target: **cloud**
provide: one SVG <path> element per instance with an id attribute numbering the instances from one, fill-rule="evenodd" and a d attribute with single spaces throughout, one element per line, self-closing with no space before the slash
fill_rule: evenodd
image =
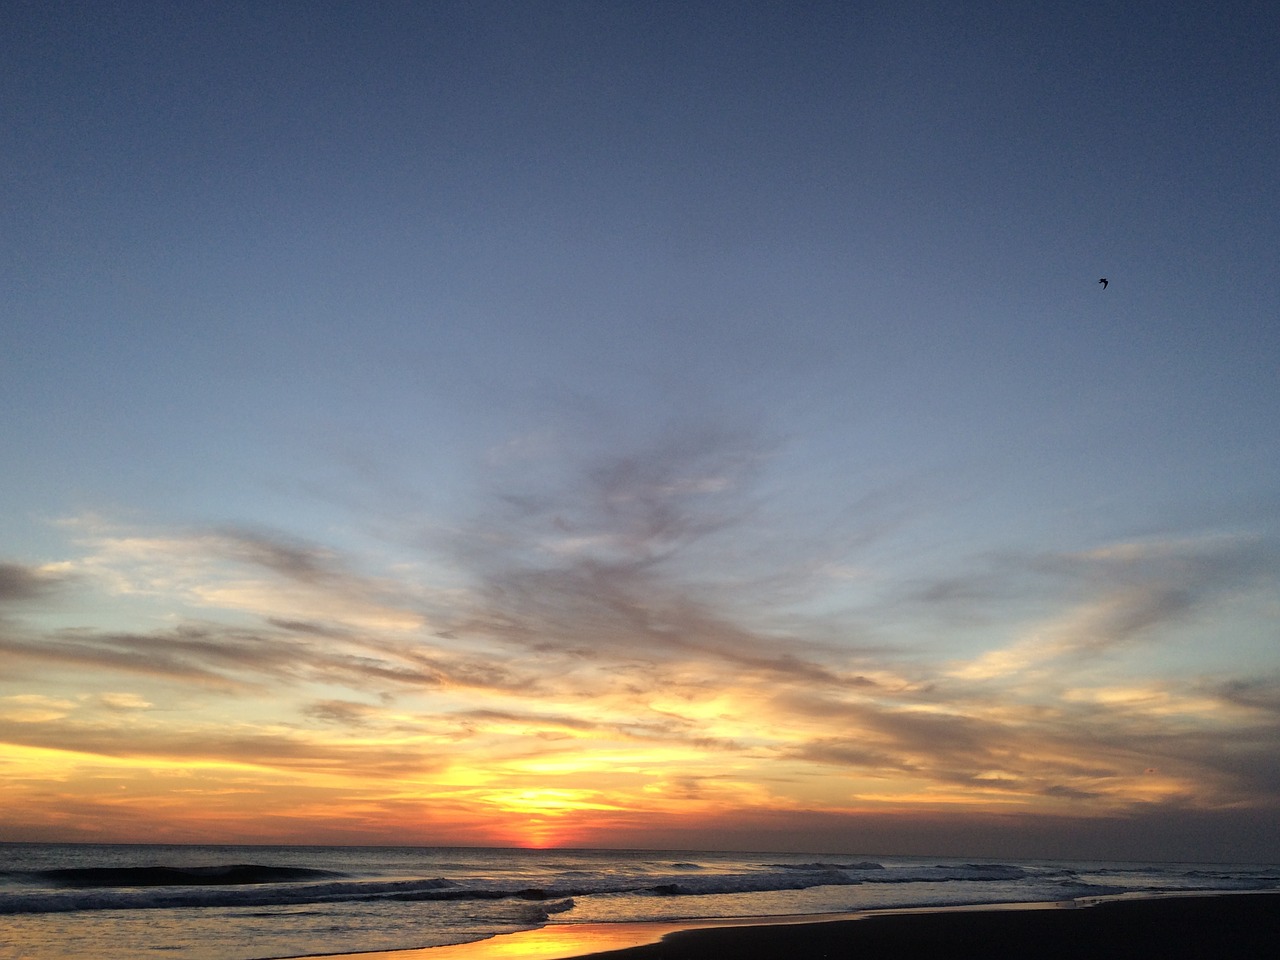
<path id="1" fill-rule="evenodd" d="M 822 631 L 790 610 L 781 582 L 826 582 L 824 554 L 783 573 L 743 547 L 756 532 L 762 506 L 754 488 L 768 449 L 746 433 L 708 429 L 670 432 L 633 454 L 604 451 L 598 458 L 552 474 L 531 487 L 523 474 L 512 491 L 494 490 L 490 508 L 461 530 L 450 547 L 471 585 L 465 614 L 446 625 L 451 636 L 479 638 L 584 664 L 614 662 L 661 674 L 663 664 L 697 663 L 713 674 L 731 670 L 737 682 L 748 676 L 768 676 L 778 681 L 868 685 L 874 682 L 850 666 L 858 651 L 845 635 L 838 644 L 817 640 Z"/>
<path id="2" fill-rule="evenodd" d="M 1280 719 L 1280 673 L 1273 675 L 1229 680 L 1213 686 L 1212 692 L 1228 702 L 1274 715 Z"/>
<path id="3" fill-rule="evenodd" d="M 531 678 L 515 676 L 508 668 L 492 659 L 437 649 L 427 645 L 358 634 L 343 635 L 337 642 L 297 635 L 294 631 L 242 628 L 209 622 L 184 624 L 171 629 L 146 633 L 93 631 L 88 629 L 65 630 L 37 637 L 0 636 L 0 648 L 12 661 L 54 667 L 64 671 L 114 671 L 239 693 L 268 690 L 275 684 L 319 683 L 341 685 L 359 690 L 402 689 L 418 690 L 448 686 L 528 690 Z"/>
<path id="4" fill-rule="evenodd" d="M 65 576 L 47 567 L 37 567 L 11 563 L 0 563 L 0 603 L 4 603 L 38 599 L 49 595 L 59 588 L 66 580 Z"/>
<path id="5" fill-rule="evenodd" d="M 213 543 L 230 558 L 263 567 L 288 579 L 309 583 L 326 582 L 340 582 L 347 576 L 338 564 L 334 552 L 297 540 L 285 539 L 277 534 L 242 529 L 228 528 L 212 537 Z"/>
<path id="6" fill-rule="evenodd" d="M 355 572 L 332 550 L 282 535 L 236 529 L 203 530 L 138 534 L 95 523 L 79 542 L 88 552 L 67 567 L 119 597 L 155 598 L 194 610 L 237 611 L 268 619 L 335 623 L 381 630 L 415 631 L 424 625 L 422 598 L 401 581 Z"/>
<path id="7" fill-rule="evenodd" d="M 326 700 L 313 703 L 305 707 L 303 711 L 306 716 L 328 723 L 350 727 L 365 726 L 371 718 L 376 717 L 382 712 L 379 707 L 365 703 L 343 700 Z"/>
<path id="8" fill-rule="evenodd" d="M 119 711 L 137 711 L 150 709 L 154 705 L 141 696 L 134 693 L 107 692 L 98 695 L 97 701 L 110 710 Z"/>
<path id="9" fill-rule="evenodd" d="M 901 756 L 880 750 L 863 742 L 860 738 L 829 737 L 813 740 L 787 753 L 791 757 L 839 767 L 850 767 L 868 771 L 901 771 L 911 769 Z"/>
<path id="10" fill-rule="evenodd" d="M 1017 797 L 1028 806 L 1043 806 L 1036 797 L 1111 811 L 1184 797 L 1204 806 L 1265 804 L 1274 799 L 1280 759 L 1280 723 L 1268 707 L 1269 692 L 1249 690 L 1242 699 L 1235 682 L 1218 694 L 1197 680 L 1160 682 L 1126 690 L 1086 688 L 1063 694 L 1040 690 L 1029 700 L 1025 689 L 986 689 L 941 682 L 922 689 L 822 696 L 806 690 L 779 695 L 769 721 L 781 733 L 779 756 L 836 767 L 854 783 L 899 782 L 899 787 L 882 791 L 920 802 L 972 803 L 995 791 Z"/>
<path id="11" fill-rule="evenodd" d="M 1041 554 L 1021 559 L 1002 558 L 996 567 L 966 578 L 948 578 L 917 593 L 925 603 L 970 604 L 981 602 L 991 609 L 998 608 L 1002 596 L 1026 604 L 1032 596 L 1055 611 L 1050 618 L 1024 626 L 1022 638 L 954 667 L 954 675 L 972 679 L 987 679 L 1049 669 L 1062 669 L 1065 661 L 1084 662 L 1143 641 L 1161 639 L 1169 628 L 1205 618 L 1216 608 L 1248 590 L 1280 582 L 1280 551 L 1261 537 L 1218 536 L 1118 543 L 1079 553 Z"/>
<path id="12" fill-rule="evenodd" d="M 618 452 L 612 443 L 592 459 L 572 461 L 568 449 L 560 451 L 566 459 L 532 472 L 524 463 L 518 474 L 497 471 L 485 510 L 466 529 L 454 549 L 472 565 L 501 563 L 515 559 L 528 563 L 570 554 L 603 562 L 654 562 L 672 559 L 745 518 L 751 510 L 750 482 L 764 454 L 749 434 L 713 427 L 672 430 L 633 452 Z"/>
<path id="13" fill-rule="evenodd" d="M 1089 550 L 977 556 L 963 573 L 894 584 L 875 562 L 877 544 L 904 519 L 903 503 L 890 496 L 850 495 L 850 529 L 787 543 L 761 489 L 770 451 L 745 431 L 677 430 L 633 451 L 601 442 L 588 457 L 570 461 L 568 444 L 528 444 L 490 461 L 494 481 L 471 523 L 405 530 L 394 561 L 257 528 L 137 532 L 98 524 L 79 533 L 83 555 L 49 572 L 7 567 L 9 598 L 32 596 L 39 578 L 77 575 L 120 605 L 140 599 L 150 620 L 133 630 L 6 623 L 0 652 L 42 701 L 2 701 L 9 724 L 0 739 L 47 757 L 92 755 L 123 769 L 159 764 L 235 765 L 235 776 L 274 795 L 261 802 L 280 816 L 301 777 L 337 790 L 375 821 L 398 803 L 417 802 L 474 819 L 515 811 L 527 818 L 584 818 L 626 829 L 665 816 L 731 810 L 1007 810 L 1102 817 L 1173 807 L 1254 809 L 1273 802 L 1280 779 L 1277 682 L 1238 669 L 1175 674 L 1153 657 L 1131 676 L 1114 669 L 1128 651 L 1158 649 L 1173 633 L 1215 626 L 1225 605 L 1266 592 L 1280 566 L 1269 542 L 1240 535 L 1121 541 Z M 963 657 L 952 646 L 957 637 L 983 647 Z M 837 568 L 859 570 L 857 581 L 831 575 Z"/>
<path id="14" fill-rule="evenodd" d="M 75 702 L 69 699 L 35 694 L 20 694 L 0 697 L 0 720 L 12 723 L 37 723 L 64 718 L 77 707 Z"/>
<path id="15" fill-rule="evenodd" d="M 1068 612 L 1030 629 L 1031 636 L 1006 648 L 992 651 L 957 669 L 957 675 L 973 678 L 995 677 L 1048 667 L 1051 662 L 1097 656 L 1152 634 L 1158 628 L 1190 615 L 1196 605 L 1190 592 L 1173 584 L 1146 583 L 1121 585 L 1080 603 Z"/>
<path id="16" fill-rule="evenodd" d="M 171 764 L 178 768 L 225 764 L 290 772 L 305 771 L 330 774 L 344 779 L 365 776 L 382 779 L 419 776 L 440 770 L 447 762 L 425 738 L 399 744 L 382 744 L 374 751 L 360 741 L 319 737 L 305 731 L 280 728 L 268 729 L 242 724 L 217 723 L 165 726 L 130 724 L 126 726 L 50 717 L 46 722 L 17 725 L 6 732 L 5 741 L 14 747 L 66 751 L 108 759 Z"/>

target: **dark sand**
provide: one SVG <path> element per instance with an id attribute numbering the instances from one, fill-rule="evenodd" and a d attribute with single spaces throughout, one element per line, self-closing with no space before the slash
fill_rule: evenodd
<path id="1" fill-rule="evenodd" d="M 514 934 L 459 946 L 363 955 L 398 960 L 479 960 L 589 957 L 613 960 L 805 960 L 825 958 L 848 960 L 1148 960 L 1265 960 L 1280 955 L 1280 894 L 1262 893 L 1106 901 L 1095 906 L 1025 905 L 1019 908 L 970 908 L 932 912 L 910 911 L 869 914 L 857 918 L 814 922 L 767 922 L 745 926 L 720 925 L 674 931 L 670 924 L 558 924 L 524 934 Z M 614 948 L 660 938 L 660 942 Z"/>
<path id="2" fill-rule="evenodd" d="M 1260 960 L 1280 955 L 1280 895 L 1230 896 L 1114 901 L 1087 908 L 1036 910 L 995 910 L 875 915 L 856 920 L 813 924 L 686 931 L 671 935 L 660 943 L 601 954 L 615 960 L 675 960 L 717 958 L 741 960 L 806 960 L 810 958 L 884 958 L 888 960 L 1103 960 L 1191 960 Z"/>

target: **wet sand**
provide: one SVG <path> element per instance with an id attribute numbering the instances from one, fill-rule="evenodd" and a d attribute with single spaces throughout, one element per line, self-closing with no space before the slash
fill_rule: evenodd
<path id="1" fill-rule="evenodd" d="M 458 946 L 352 955 L 364 960 L 558 960 L 589 957 L 613 960 L 805 960 L 827 958 L 882 960 L 1162 960 L 1262 960 L 1273 955 L 1280 941 L 1280 893 L 1257 893 L 1113 900 L 1086 907 L 1068 903 L 871 913 L 838 919 L 789 918 L 709 923 L 562 924 Z"/>

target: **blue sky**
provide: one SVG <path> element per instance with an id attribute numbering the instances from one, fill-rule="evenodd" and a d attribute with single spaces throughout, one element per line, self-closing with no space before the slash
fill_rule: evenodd
<path id="1" fill-rule="evenodd" d="M 1278 326 L 1276 312 L 1280 146 L 1276 12 L 1264 3 L 972 4 L 478 3 L 32 4 L 15 7 L 5 37 L 5 208 L 0 440 L 0 626 L 13 667 L 0 682 L 4 736 L 44 758 L 12 774 L 15 836 L 83 835 L 85 816 L 45 822 L 40 805 L 81 810 L 51 783 L 100 776 L 74 740 L 122 764 L 124 738 L 156 737 L 127 772 L 183 759 L 180 735 L 250 715 L 292 749 L 407 728 L 392 706 L 412 702 L 433 758 L 464 749 L 492 782 L 519 776 L 500 730 L 485 748 L 432 724 L 512 712 L 513 688 L 528 686 L 522 716 L 586 724 L 617 715 L 611 736 L 664 742 L 680 757 L 638 765 L 627 785 L 596 773 L 519 789 L 572 792 L 527 813 L 541 840 L 660 841 L 666 817 L 864 816 L 990 817 L 992 791 L 1019 822 L 1089 824 L 1171 813 L 1213 819 L 1196 853 L 1252 850 L 1252 822 L 1280 793 Z M 388 672 L 337 676 L 320 637 L 368 663 L 430 657 L 456 670 L 435 692 L 380 686 Z M 687 764 L 723 768 L 737 792 L 672 800 L 642 823 L 581 819 L 671 790 Z M 962 752 L 925 762 L 908 733 L 921 717 L 992 725 Z M 685 707 L 604 697 L 610 675 L 683 692 Z M 1123 761 L 1063 736 L 1089 703 L 1093 738 L 1145 744 Z M 483 827 L 514 808 L 468 793 L 451 822 Z M 250 636 L 321 665 L 229 657 Z M 1014 730 L 1057 744 L 1046 755 L 976 746 Z M 1123 784 L 1133 767 L 1176 770 L 1158 791 Z M 532 672 L 504 686 L 459 680 L 518 665 Z M 820 848 L 840 833 L 818 826 L 781 842 Z M 752 740 L 751 717 L 777 717 L 777 742 Z M 224 698 L 177 706 L 215 674 Z M 172 642 L 169 673 L 137 665 Z M 1210 757 L 1232 739 L 1241 753 L 1224 772 Z M 267 760 L 224 748 L 275 785 Z M 113 809 L 115 836 L 132 836 L 128 807 Z M 287 822 L 270 838 L 307 836 L 307 821 Z M 401 820 L 368 820 L 362 840 Z M 1001 697 L 1028 712 L 997 718 Z M 406 791 L 388 780 L 371 804 Z"/>

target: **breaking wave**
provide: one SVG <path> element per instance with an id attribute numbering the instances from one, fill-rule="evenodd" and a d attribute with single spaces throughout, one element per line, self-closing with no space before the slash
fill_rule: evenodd
<path id="1" fill-rule="evenodd" d="M 38 889 L 0 889 L 0 914 L 204 907 L 262 907 L 363 900 L 414 901 L 508 900 L 538 902 L 547 913 L 571 909 L 573 896 L 628 893 L 653 896 L 698 896 L 798 890 L 821 886 L 844 886 L 865 883 L 1015 879 L 1024 873 L 1015 867 L 966 865 L 887 870 L 879 862 L 779 864 L 754 872 L 701 874 L 697 864 L 682 862 L 669 865 L 679 873 L 664 876 L 575 876 L 572 883 L 542 887 L 511 887 L 481 882 L 457 883 L 443 877 L 387 881 L 349 878 L 339 874 L 303 867 L 236 864 L 193 867 L 158 866 L 62 869 L 3 875 L 12 884 L 38 885 Z"/>
<path id="2" fill-rule="evenodd" d="M 1271 889 L 1280 884 L 1276 877 L 1188 870 L 1162 874 L 1155 886 L 1133 885 L 1096 867 L 1084 877 L 1058 863 L 1054 867 L 997 863 L 882 863 L 877 861 L 769 863 L 716 872 L 689 860 L 628 870 L 568 870 L 543 875 L 544 885 L 515 885 L 495 875 L 458 877 L 370 877 L 294 865 L 225 864 L 205 866 L 143 866 L 89 867 L 0 872 L 0 915 L 197 907 L 273 907 L 365 901 L 509 901 L 520 914 L 539 920 L 574 909 L 574 898 L 602 894 L 673 898 L 796 891 L 819 887 L 844 887 L 858 885 L 919 885 L 919 889 L 980 885 L 994 892 L 1007 886 L 1009 899 L 1017 899 L 1019 888 L 1058 889 L 1064 897 L 1147 889 Z"/>

